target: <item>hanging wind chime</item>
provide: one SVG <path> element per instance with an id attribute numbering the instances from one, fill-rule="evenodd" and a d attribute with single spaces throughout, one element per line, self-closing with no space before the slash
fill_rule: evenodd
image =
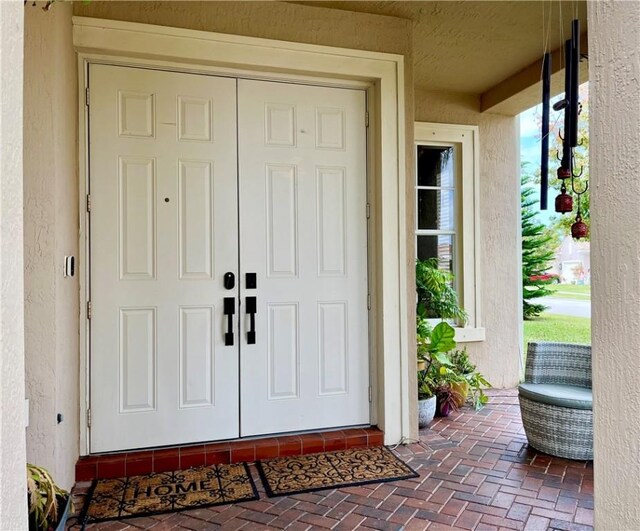
<path id="1" fill-rule="evenodd" d="M 583 175 L 583 167 L 576 175 L 574 166 L 575 156 L 574 150 L 578 145 L 578 118 L 581 108 L 579 99 L 580 25 L 577 19 L 572 21 L 572 36 L 565 43 L 564 53 L 565 63 L 565 97 L 554 104 L 553 109 L 557 111 L 564 110 L 564 136 L 560 136 L 562 143 L 562 155 L 560 159 L 560 166 L 557 171 L 557 176 L 561 183 L 561 192 L 555 199 L 555 211 L 564 214 L 573 212 L 573 196 L 576 198 L 577 209 L 575 221 L 570 228 L 573 238 L 578 239 L 586 237 L 588 233 L 588 227 L 582 220 L 581 197 L 588 189 L 588 182 L 581 191 L 576 186 L 576 180 Z M 541 136 L 542 140 L 541 157 L 541 196 L 540 203 L 542 211 L 547 209 L 548 170 L 549 154 L 549 114 L 551 78 L 551 54 L 547 52 L 543 58 L 542 81 L 542 127 Z M 572 195 L 569 192 L 568 181 Z"/>

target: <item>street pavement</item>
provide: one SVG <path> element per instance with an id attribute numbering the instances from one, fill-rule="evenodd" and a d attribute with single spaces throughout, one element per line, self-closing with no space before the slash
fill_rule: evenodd
<path id="1" fill-rule="evenodd" d="M 579 317 L 591 317 L 591 301 L 589 300 L 564 299 L 552 297 L 544 297 L 535 301 L 548 307 L 546 313 L 565 315 Z"/>

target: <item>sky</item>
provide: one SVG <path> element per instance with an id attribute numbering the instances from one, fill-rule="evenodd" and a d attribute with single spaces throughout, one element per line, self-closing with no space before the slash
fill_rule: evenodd
<path id="1" fill-rule="evenodd" d="M 529 162 L 529 171 L 539 170 L 540 166 L 540 152 L 541 148 L 540 133 L 540 120 L 542 113 L 542 105 L 540 104 L 527 110 L 520 114 L 520 142 L 521 162 Z M 539 204 L 535 207 L 539 213 L 539 220 L 547 225 L 550 224 L 551 218 L 556 215 L 554 211 L 554 200 L 557 193 L 554 189 L 550 188 L 548 194 L 548 211 L 539 211 Z M 588 83 L 584 83 L 580 88 L 580 96 L 581 100 L 588 99 Z M 550 109 L 550 120 L 552 123 L 558 119 L 562 111 L 556 112 Z M 563 95 L 562 94 L 551 100 L 551 107 L 555 101 L 560 99 Z M 539 199 L 539 187 L 536 186 L 536 198 Z M 553 161 L 550 161 L 550 167 L 555 167 Z"/>
<path id="2" fill-rule="evenodd" d="M 540 133 L 540 117 L 542 113 L 542 105 L 540 104 L 520 114 L 520 150 L 521 162 L 529 162 L 529 172 L 540 167 L 541 148 Z M 553 202 L 555 197 L 555 193 L 553 189 L 549 189 L 548 196 L 548 210 L 544 211 L 539 211 L 539 203 L 535 207 L 539 214 L 539 220 L 546 225 L 550 224 L 551 218 L 554 214 L 553 207 Z M 539 190 L 536 186 L 536 198 L 539 199 Z"/>

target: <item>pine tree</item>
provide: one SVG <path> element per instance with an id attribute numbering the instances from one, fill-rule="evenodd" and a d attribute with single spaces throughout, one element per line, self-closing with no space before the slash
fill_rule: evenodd
<path id="1" fill-rule="evenodd" d="M 546 273 L 554 257 L 557 246 L 557 241 L 552 232 L 537 220 L 537 213 L 533 207 L 538 201 L 530 197 L 535 193 L 535 189 L 530 186 L 534 178 L 523 171 L 521 178 L 521 217 L 522 239 L 522 270 L 523 292 L 523 313 L 524 319 L 531 319 L 540 315 L 547 307 L 532 300 L 549 295 L 554 292 L 547 287 L 554 281 L 539 278 Z"/>

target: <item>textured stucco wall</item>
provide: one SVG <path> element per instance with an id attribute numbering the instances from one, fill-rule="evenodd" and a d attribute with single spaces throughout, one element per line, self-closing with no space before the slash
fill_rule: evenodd
<path id="1" fill-rule="evenodd" d="M 93 1 L 73 3 L 75 15 L 152 24 L 289 41 L 404 54 L 410 53 L 411 45 L 411 22 L 403 19 L 276 2 L 224 2 L 209 1 L 201 2 L 184 1 L 164 2 L 130 2 Z"/>
<path id="2" fill-rule="evenodd" d="M 591 200 L 592 329 L 594 406 L 595 529 L 640 530 L 640 388 L 637 383 L 640 372 L 640 325 L 640 220 L 638 213 L 640 190 L 640 68 L 640 2 L 589 2 L 590 133 Z"/>
<path id="3" fill-rule="evenodd" d="M 480 96 L 450 93 L 428 92 L 415 88 L 415 121 L 437 122 L 479 126 L 480 163 L 480 244 L 478 251 L 481 257 L 480 277 L 481 289 L 482 324 L 486 330 L 486 341 L 467 344 L 471 358 L 477 363 L 479 369 L 496 388 L 514 387 L 519 382 L 521 353 L 520 244 L 520 183 L 518 121 L 515 117 L 480 112 Z"/>
<path id="4" fill-rule="evenodd" d="M 22 158 L 22 125 L 23 23 L 23 1 L 2 1 L 0 5 L 0 530 L 20 531 L 28 528 L 26 502 L 26 475 L 24 382 L 23 297 L 23 251 L 22 206 L 23 200 L 22 181 L 23 177 Z"/>
<path id="5" fill-rule="evenodd" d="M 72 7 L 70 3 L 57 3 L 46 13 L 39 6 L 25 5 L 25 106 L 24 123 L 25 149 L 24 168 L 25 234 L 25 336 L 27 395 L 30 400 L 30 425 L 27 431 L 28 460 L 49 468 L 59 483 L 66 487 L 73 485 L 75 461 L 78 455 L 79 436 L 78 309 L 78 280 L 63 278 L 63 260 L 65 255 L 78 256 L 77 109 L 77 69 L 71 31 Z M 65 418 L 59 425 L 56 419 L 57 412 Z"/>

